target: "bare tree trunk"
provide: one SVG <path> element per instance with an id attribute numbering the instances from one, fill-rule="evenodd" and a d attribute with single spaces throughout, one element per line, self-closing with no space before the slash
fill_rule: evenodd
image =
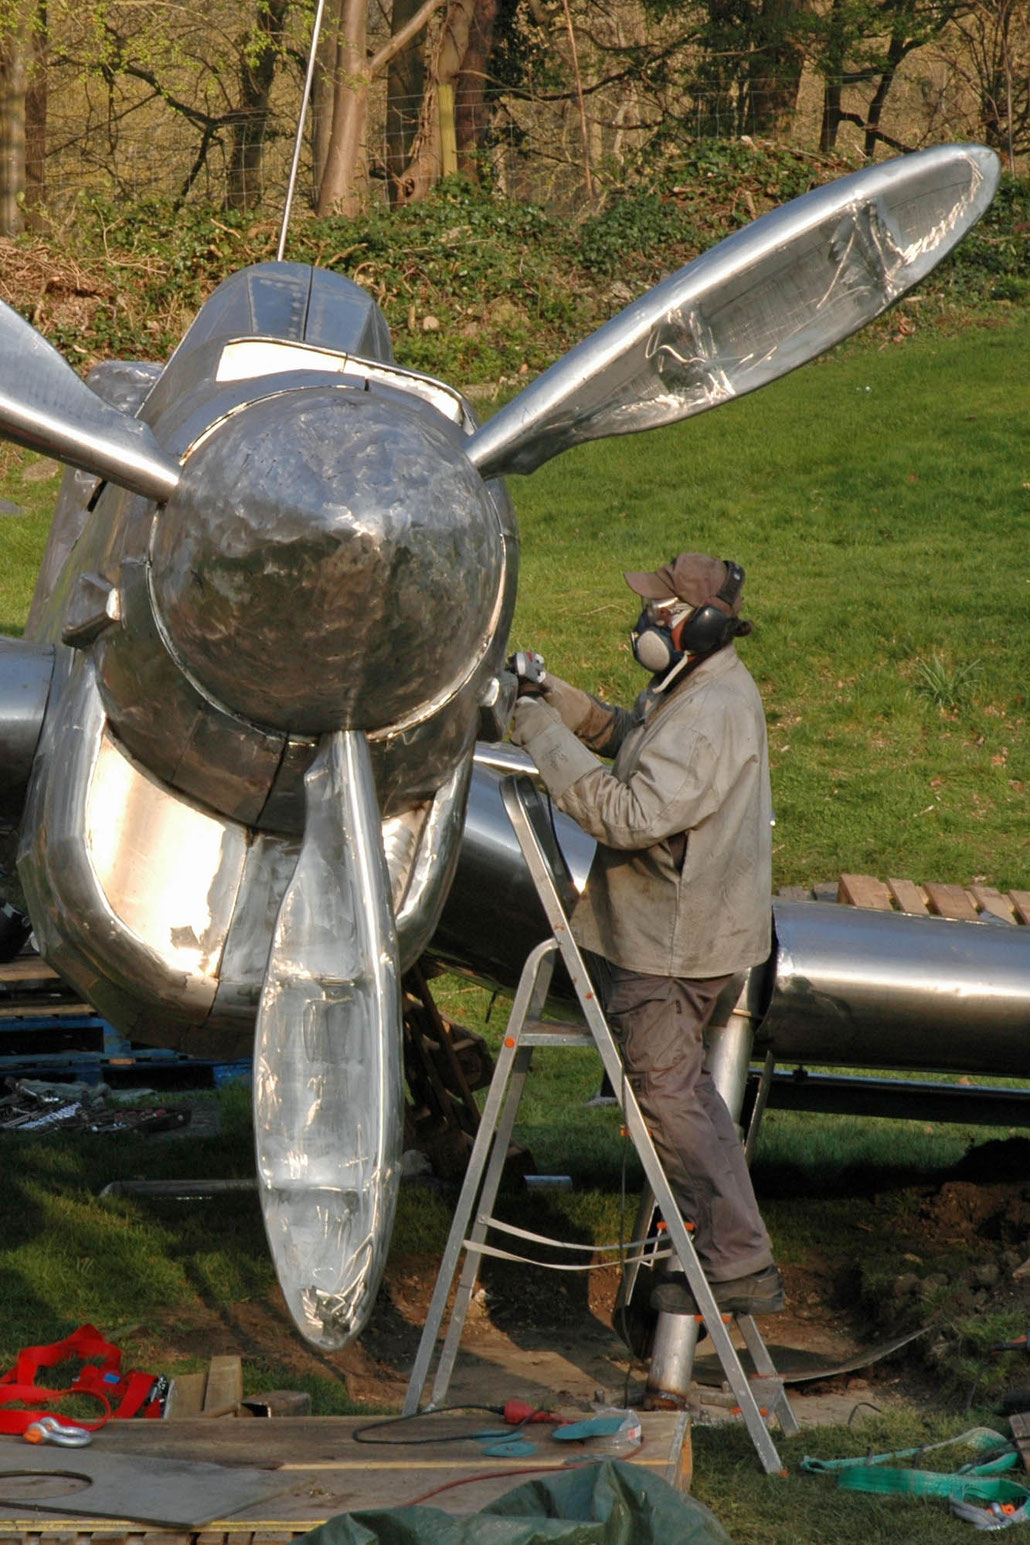
<path id="1" fill-rule="evenodd" d="M 586 197 L 589 203 L 593 196 L 593 182 L 589 135 L 587 122 L 583 89 L 575 32 L 568 0 L 562 0 L 577 100 L 577 105 L 583 154 L 583 166 Z"/>
<path id="2" fill-rule="evenodd" d="M 341 50 L 340 39 L 342 0 L 327 0 L 320 37 L 318 41 L 316 67 L 313 83 L 311 111 L 311 131 L 313 162 L 312 204 L 316 203 L 323 177 L 330 143 L 335 85 L 341 71 Z"/>
<path id="3" fill-rule="evenodd" d="M 36 0 L 18 0 L 6 12 L 0 37 L 0 236 L 15 236 L 24 229 L 25 164 L 26 94 L 32 58 L 32 35 L 36 12 Z"/>
<path id="4" fill-rule="evenodd" d="M 372 82 L 385 71 L 396 56 L 421 31 L 443 0 L 424 0 L 415 13 L 370 60 L 367 55 L 367 0 L 339 0 L 337 30 L 339 42 L 337 71 L 333 91 L 333 109 L 324 167 L 319 185 L 317 212 L 324 215 L 334 209 L 344 214 L 357 214 L 367 196 L 368 182 L 366 135 L 369 90 Z"/>
<path id="5" fill-rule="evenodd" d="M 279 57 L 289 0 L 259 0 L 253 35 L 244 43 L 244 55 L 240 71 L 240 103 L 232 124 L 232 146 L 228 171 L 226 207 L 246 211 L 259 203 L 263 195 L 264 150 L 270 109 L 271 92 Z"/>
<path id="6" fill-rule="evenodd" d="M 27 223 L 34 228 L 43 226 L 42 212 L 47 200 L 46 173 L 48 91 L 48 21 L 46 0 L 39 0 L 32 38 L 32 62 L 27 83 L 25 105 L 25 207 Z"/>
<path id="7" fill-rule="evenodd" d="M 837 134 L 841 120 L 841 108 L 842 88 L 840 76 L 825 79 L 823 97 L 823 110 L 820 134 L 820 150 L 824 153 L 829 153 L 835 150 Z"/>
<path id="8" fill-rule="evenodd" d="M 844 22 L 841 16 L 841 0 L 832 0 L 829 21 L 830 37 L 822 67 L 824 81 L 823 90 L 823 109 L 820 136 L 820 150 L 825 153 L 832 152 L 835 148 L 842 112 L 842 97 L 845 44 L 843 37 Z"/>
<path id="9" fill-rule="evenodd" d="M 479 180 L 481 160 L 489 126 L 486 104 L 486 73 L 493 47 L 496 23 L 501 0 L 476 0 L 468 44 L 456 85 L 455 120 L 459 170 L 474 180 Z"/>
<path id="10" fill-rule="evenodd" d="M 318 193 L 317 212 L 322 216 L 332 210 L 349 215 L 357 213 L 367 193 L 366 133 L 369 78 L 367 71 L 367 0 L 339 0 L 338 71 L 334 85 L 333 106 L 326 158 Z"/>
<path id="11" fill-rule="evenodd" d="M 419 110 L 425 88 L 426 72 L 424 42 L 416 36 L 399 52 L 389 66 L 387 81 L 387 183 L 390 202 L 396 204 L 399 181 L 412 152 L 419 123 Z M 394 35 L 413 18 L 421 0 L 393 0 L 391 30 Z"/>
<path id="12" fill-rule="evenodd" d="M 424 197 L 440 178 L 442 166 L 439 89 L 441 85 L 453 87 L 466 56 L 474 18 L 475 0 L 448 0 L 447 9 L 430 65 L 428 85 L 424 94 L 418 132 L 411 157 L 401 176 L 397 188 L 397 203 L 408 203 Z"/>
<path id="13" fill-rule="evenodd" d="M 758 19 L 755 51 L 750 55 L 748 92 L 751 118 L 747 126 L 751 132 L 771 137 L 786 137 L 792 129 L 805 56 L 793 35 L 793 23 L 800 8 L 796 0 L 765 0 Z"/>

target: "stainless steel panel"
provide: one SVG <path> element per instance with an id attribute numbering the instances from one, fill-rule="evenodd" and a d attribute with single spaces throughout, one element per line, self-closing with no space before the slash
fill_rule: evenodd
<path id="1" fill-rule="evenodd" d="M 18 869 L 43 955 L 98 1006 L 97 978 L 104 978 L 139 1004 L 164 1006 L 176 1022 L 205 1020 L 214 1000 L 221 950 L 242 880 L 247 832 L 175 798 L 126 757 L 108 733 L 92 669 L 80 659 L 62 689 L 57 709 L 47 720 L 30 790 Z"/>
<path id="2" fill-rule="evenodd" d="M 20 819 L 25 795 L 41 731 L 54 669 L 54 651 L 51 646 L 0 636 L 0 723 L 3 727 L 3 754 L 0 758 L 0 817 L 16 825 Z"/>
<path id="3" fill-rule="evenodd" d="M 839 905 L 775 900 L 776 965 L 773 997 L 759 1031 L 759 1042 L 771 1045 L 779 1060 L 991 1074 L 1025 1077 L 1030 1067 L 1030 929 L 885 913 Z"/>
<path id="4" fill-rule="evenodd" d="M 328 385 L 261 399 L 240 410 L 191 452 L 178 494 L 155 524 L 151 548 L 152 594 L 162 630 L 181 667 L 211 699 L 254 723 L 304 735 L 346 726 L 374 730 L 421 721 L 440 711 L 474 673 L 497 633 L 503 600 L 505 549 L 493 501 L 460 447 L 460 432 L 420 403 L 386 403 L 375 393 Z M 461 604 L 456 606 L 454 585 L 461 575 Z"/>
<path id="5" fill-rule="evenodd" d="M 99 479 L 91 473 L 72 467 L 66 469 L 59 491 L 43 561 L 37 581 L 25 628 L 26 637 L 39 637 L 45 607 L 63 569 L 89 519 L 89 504 L 99 485 Z M 161 365 L 143 362 L 105 361 L 92 368 L 86 382 L 105 402 L 125 413 L 135 414 L 161 373 Z"/>
<path id="6" fill-rule="evenodd" d="M 255 1040 L 254 1105 L 259 1188 L 269 1243 L 286 1302 L 307 1339 L 330 1351 L 343 1345 L 362 1328 L 370 1312 L 385 1263 L 400 1175 L 402 1114 L 400 981 L 394 923 L 367 747 L 360 733 L 341 733 L 325 738 L 306 778 L 305 837 L 277 918 L 257 1019 Z"/>
<path id="7" fill-rule="evenodd" d="M 94 650 L 104 708 L 114 730 L 130 752 L 160 780 L 233 819 L 250 825 L 258 820 L 278 774 L 285 747 L 285 736 L 258 728 L 212 704 L 180 670 L 165 647 L 153 618 L 145 558 L 126 559 L 117 571 L 123 625 L 100 636 Z"/>
<path id="8" fill-rule="evenodd" d="M 429 947 L 433 958 L 508 992 L 514 989 L 528 953 L 546 936 L 546 920 L 501 799 L 500 784 L 505 772 L 534 770 L 527 754 L 510 746 L 477 748 L 462 842 L 453 884 Z M 594 852 L 595 842 L 570 818 L 551 806 L 556 835 L 577 888 L 582 890 Z"/>
<path id="9" fill-rule="evenodd" d="M 10 307 L 0 301 L 0 433 L 16 443 L 84 469 L 159 502 L 167 498 L 178 482 L 178 464 L 163 451 L 148 426 L 108 405 L 77 376 L 61 355 Z"/>
<path id="10" fill-rule="evenodd" d="M 993 152 L 975 144 L 937 147 L 871 167 L 816 189 L 737 231 L 650 291 L 568 353 L 502 409 L 474 437 L 469 454 L 485 474 L 528 473 L 568 447 L 602 436 L 639 431 L 674 422 L 765 385 L 832 346 L 877 316 L 933 267 L 985 211 L 997 186 L 1001 165 Z"/>

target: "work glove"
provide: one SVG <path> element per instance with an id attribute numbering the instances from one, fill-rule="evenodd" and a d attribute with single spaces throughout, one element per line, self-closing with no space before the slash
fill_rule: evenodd
<path id="1" fill-rule="evenodd" d="M 510 728 L 510 737 L 513 743 L 522 747 L 528 747 L 530 742 L 549 728 L 561 722 L 560 714 L 538 695 L 526 695 L 518 698 L 514 707 Z"/>
<path id="2" fill-rule="evenodd" d="M 580 743 L 563 722 L 558 711 L 539 697 L 528 696 L 519 699 L 515 705 L 510 733 L 513 742 L 525 748 L 535 763 L 551 795 L 557 799 L 580 777 L 601 765 L 588 749 Z"/>

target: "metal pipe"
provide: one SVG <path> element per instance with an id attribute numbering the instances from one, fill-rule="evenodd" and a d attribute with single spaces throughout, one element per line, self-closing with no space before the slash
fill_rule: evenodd
<path id="1" fill-rule="evenodd" d="M 760 1029 L 759 1042 L 774 1049 L 778 1061 L 903 1068 L 1025 1077 L 1030 1063 L 1030 928 L 887 913 L 840 905 L 773 899 L 776 944 L 773 992 Z"/>
<path id="2" fill-rule="evenodd" d="M 1030 1085 L 1019 1088 L 963 1083 L 944 1083 L 915 1079 L 816 1073 L 802 1067 L 773 1072 L 767 1098 L 768 1108 L 836 1114 L 941 1122 L 956 1121 L 967 1124 L 1000 1127 L 1030 1126 Z"/>

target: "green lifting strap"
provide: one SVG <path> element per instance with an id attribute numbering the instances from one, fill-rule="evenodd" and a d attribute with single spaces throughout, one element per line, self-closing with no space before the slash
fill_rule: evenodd
<path id="1" fill-rule="evenodd" d="M 948 1500 L 1009 1503 L 1022 1508 L 1030 1499 L 1030 1489 L 1007 1479 L 967 1472 L 952 1474 L 907 1468 L 871 1467 L 859 1464 L 852 1468 L 839 1470 L 837 1478 L 839 1488 L 885 1494 L 933 1496 Z"/>
<path id="2" fill-rule="evenodd" d="M 975 1452 L 998 1454 L 1006 1461 L 1004 1468 L 1015 1464 L 1019 1457 L 1017 1450 L 996 1430 L 980 1426 L 969 1429 L 954 1437 L 917 1447 L 861 1457 L 851 1456 L 837 1459 L 803 1458 L 800 1467 L 803 1472 L 812 1473 L 833 1472 L 858 1466 L 871 1466 L 883 1464 L 889 1461 L 916 1457 L 948 1447 L 970 1448 Z"/>
<path id="3" fill-rule="evenodd" d="M 839 1488 L 878 1494 L 931 1496 L 947 1500 L 957 1514 L 981 1528 L 996 1529 L 1030 1517 L 1030 1488 L 1002 1477 L 1020 1462 L 1019 1451 L 991 1429 L 975 1428 L 951 1439 L 923 1447 L 869 1456 L 826 1460 L 806 1456 L 799 1466 L 804 1473 L 835 1473 Z M 963 1447 L 982 1452 L 996 1451 L 1001 1443 L 1003 1451 L 978 1464 L 970 1464 L 953 1473 L 890 1466 L 887 1461 L 910 1458 L 948 1447 Z M 968 1504 L 987 1504 L 990 1512 L 983 1514 Z"/>

